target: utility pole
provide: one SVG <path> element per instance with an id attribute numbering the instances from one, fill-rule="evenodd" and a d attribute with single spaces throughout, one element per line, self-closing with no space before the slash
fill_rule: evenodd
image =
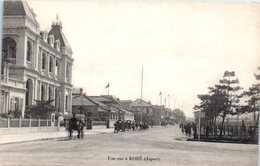
<path id="1" fill-rule="evenodd" d="M 168 97 L 168 104 L 169 106 L 168 106 L 170 110 L 170 96 L 169 94 Z"/>
<path id="2" fill-rule="evenodd" d="M 143 122 L 143 116 L 142 118 L 143 108 L 142 104 L 143 100 L 142 102 L 143 98 L 143 65 L 142 67 L 141 80 L 141 122 Z"/>

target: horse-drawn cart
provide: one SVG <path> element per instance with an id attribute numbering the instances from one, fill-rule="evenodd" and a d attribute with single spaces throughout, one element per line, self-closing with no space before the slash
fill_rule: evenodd
<path id="1" fill-rule="evenodd" d="M 84 136 L 84 128 L 86 125 L 86 120 L 85 115 L 81 114 L 74 114 L 72 115 L 65 115 L 64 118 L 66 131 L 68 131 L 69 136 L 70 140 L 72 138 L 73 130 L 78 132 L 77 138 L 82 139 Z"/>

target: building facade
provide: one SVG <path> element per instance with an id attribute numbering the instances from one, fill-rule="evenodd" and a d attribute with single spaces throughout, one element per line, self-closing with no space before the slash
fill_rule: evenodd
<path id="1" fill-rule="evenodd" d="M 153 122 L 153 108 L 151 104 L 151 103 L 145 101 L 140 99 L 137 99 L 131 102 L 129 110 L 133 113 L 134 113 L 134 118 L 136 122 L 138 122 L 142 121 L 148 124 L 154 123 Z M 127 103 L 123 101 L 122 104 L 126 104 Z"/>
<path id="2" fill-rule="evenodd" d="M 40 31 L 40 27 L 36 19 L 36 16 L 25 1 L 4 1 L 3 24 L 2 49 L 1 85 L 0 104 L 0 114 L 7 114 L 8 112 L 17 110 L 19 110 L 23 117 L 26 107 L 34 104 L 38 100 L 54 100 L 53 104 L 56 106 L 57 110 L 64 114 L 71 113 L 72 101 L 72 86 L 71 82 L 72 76 L 72 67 L 73 61 L 72 54 L 72 50 L 62 31 L 62 25 L 58 18 L 52 24 L 50 31 Z"/>

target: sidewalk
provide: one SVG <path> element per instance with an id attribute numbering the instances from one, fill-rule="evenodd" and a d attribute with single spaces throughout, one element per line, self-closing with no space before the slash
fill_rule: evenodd
<path id="1" fill-rule="evenodd" d="M 16 134 L 0 135 L 0 144 L 12 143 L 28 141 L 41 140 L 46 139 L 63 138 L 68 137 L 68 132 L 63 129 L 62 127 L 61 131 L 53 132 L 42 132 L 28 133 Z M 103 128 L 104 129 L 97 129 L 89 130 L 85 130 L 84 134 L 87 135 L 96 134 L 111 133 L 115 130 L 112 128 L 107 129 Z M 76 134 L 75 131 L 74 133 Z"/>

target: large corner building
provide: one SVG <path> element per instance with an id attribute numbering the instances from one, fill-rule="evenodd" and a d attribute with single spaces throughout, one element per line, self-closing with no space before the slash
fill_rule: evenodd
<path id="1" fill-rule="evenodd" d="M 72 59 L 72 50 L 62 31 L 62 23 L 57 19 L 53 22 L 49 32 L 45 31 L 41 31 L 35 15 L 28 5 L 25 1 L 4 1 L 3 24 L 1 71 L 0 104 L 0 114 L 6 114 L 11 111 L 18 110 L 24 115 L 25 108 L 35 103 L 36 100 L 54 100 L 53 103 L 62 114 L 67 114 L 71 112 L 72 102 L 72 86 L 71 82 L 73 57 Z"/>

